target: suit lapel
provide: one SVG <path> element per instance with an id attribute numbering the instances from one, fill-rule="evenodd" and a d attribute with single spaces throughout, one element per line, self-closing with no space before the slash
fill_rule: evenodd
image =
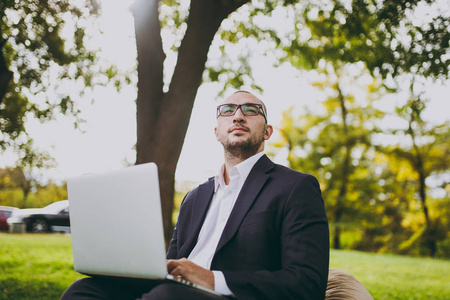
<path id="1" fill-rule="evenodd" d="M 180 249 L 179 257 L 187 257 L 194 247 L 197 241 L 198 236 L 202 225 L 205 219 L 214 191 L 214 180 L 209 180 L 209 181 L 199 186 L 197 195 L 192 208 L 191 221 L 190 219 L 189 235 L 186 241 L 184 246 Z"/>
<path id="2" fill-rule="evenodd" d="M 264 155 L 255 165 L 249 174 L 242 188 L 230 215 L 230 216 L 224 229 L 218 245 L 216 249 L 216 253 L 232 238 L 240 226 L 245 216 L 255 200 L 260 191 L 269 177 L 267 173 L 274 165 L 267 156 Z"/>

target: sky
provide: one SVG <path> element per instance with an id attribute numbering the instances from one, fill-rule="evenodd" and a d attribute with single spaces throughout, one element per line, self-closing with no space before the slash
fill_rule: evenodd
<path id="1" fill-rule="evenodd" d="M 97 87 L 94 92 L 95 103 L 91 104 L 86 100 L 82 105 L 82 117 L 88 121 L 83 125 L 84 133 L 74 129 L 72 121 L 61 115 L 54 121 L 44 124 L 29 119 L 27 126 L 29 132 L 41 149 L 46 150 L 54 157 L 58 164 L 56 168 L 45 170 L 44 177 L 58 181 L 74 176 L 87 173 L 95 173 L 122 168 L 135 162 L 134 145 L 136 141 L 136 109 L 135 105 L 136 91 L 135 87 L 127 87 L 119 93 L 114 88 L 103 88 Z M 216 107 L 221 99 L 216 98 L 222 87 L 217 83 L 206 83 L 199 88 L 186 138 L 177 168 L 176 178 L 177 182 L 186 181 L 200 183 L 217 173 L 223 161 L 222 146 L 216 141 L 214 133 Z M 282 119 L 282 112 L 292 106 L 300 107 L 317 103 L 320 96 L 308 83 L 306 78 L 295 76 L 293 71 L 288 65 L 273 69 L 271 59 L 262 59 L 257 65 L 254 73 L 257 81 L 265 91 L 260 96 L 267 106 L 270 124 L 274 125 L 275 131 L 271 140 L 276 141 L 279 137 L 277 129 Z M 94 45 L 101 47 L 100 54 L 121 68 L 126 69 L 133 65 L 136 54 L 134 36 L 133 19 L 128 9 L 132 0 L 120 1 L 103 0 L 103 14 L 100 21 L 104 33 L 93 40 Z M 432 100 L 427 113 L 430 119 L 441 120 L 449 120 L 450 103 L 447 98 L 450 93 L 450 88 L 438 86 L 430 90 Z M 385 104 L 393 107 L 400 104 L 394 96 Z M 275 162 L 285 164 L 282 150 Z"/>

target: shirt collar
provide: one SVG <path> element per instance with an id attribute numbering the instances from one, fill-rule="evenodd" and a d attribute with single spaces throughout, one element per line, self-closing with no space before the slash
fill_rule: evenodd
<path id="1" fill-rule="evenodd" d="M 230 175 L 237 172 L 242 182 L 245 181 L 249 174 L 251 170 L 259 159 L 265 154 L 261 151 L 235 166 L 230 170 Z M 215 184 L 215 193 L 220 186 L 226 187 L 225 186 L 224 175 L 223 177 L 225 165 L 222 165 L 219 174 L 216 175 L 214 180 Z"/>

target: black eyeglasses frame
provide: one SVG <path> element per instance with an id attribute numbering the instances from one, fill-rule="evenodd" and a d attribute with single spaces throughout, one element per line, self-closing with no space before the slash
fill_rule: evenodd
<path id="1" fill-rule="evenodd" d="M 227 104 L 222 104 L 217 106 L 216 118 L 218 118 L 220 116 L 225 117 L 229 117 L 234 116 L 239 109 L 241 109 L 242 114 L 246 116 L 257 116 L 255 115 L 247 115 L 241 107 L 243 106 L 250 105 L 258 106 L 259 109 L 265 120 L 266 125 L 267 123 L 267 119 L 265 111 L 263 105 L 255 103 L 247 103 L 241 104 L 225 103 Z M 220 114 L 220 107 L 224 106 L 228 106 L 226 105 L 231 105 L 236 106 L 236 109 L 233 114 L 228 115 L 224 115 Z"/>

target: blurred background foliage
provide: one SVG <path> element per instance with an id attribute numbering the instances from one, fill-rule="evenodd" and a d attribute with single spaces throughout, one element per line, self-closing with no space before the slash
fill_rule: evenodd
<path id="1" fill-rule="evenodd" d="M 57 183 L 50 181 L 44 184 L 40 183 L 32 177 L 28 177 L 22 168 L 17 167 L 15 168 L 10 168 L 0 169 L 0 205 L 22 208 L 36 208 L 43 207 L 51 203 L 61 200 L 67 199 L 67 189 L 65 184 Z"/>
<path id="2" fill-rule="evenodd" d="M 320 107 L 313 109 L 306 107 L 300 112 L 286 111 L 280 128 L 281 139 L 272 145 L 272 155 L 283 149 L 288 149 L 287 160 L 290 167 L 316 176 L 321 184 L 331 226 L 332 247 L 336 249 L 348 248 L 369 251 L 449 257 L 450 175 L 450 123 L 436 124 L 423 120 L 422 114 L 427 102 L 411 89 L 410 100 L 403 106 L 390 113 L 381 111 L 382 95 L 387 92 L 379 79 L 374 78 L 364 69 L 352 64 L 346 64 L 336 70 L 332 64 L 326 64 L 323 69 L 316 69 L 322 75 L 312 85 L 323 91 L 324 97 Z M 347 82 L 352 82 L 352 87 L 347 86 Z"/>
<path id="3" fill-rule="evenodd" d="M 14 151 L 18 157 L 17 165 L 27 169 L 51 167 L 54 162 L 45 152 L 37 147 L 33 139 L 29 136 L 25 124 L 27 120 L 35 119 L 43 123 L 54 119 L 59 115 L 65 115 L 73 120 L 74 128 L 78 128 L 84 121 L 80 116 L 80 100 L 91 98 L 89 92 L 96 86 L 104 86 L 110 83 L 119 88 L 122 83 L 129 83 L 129 77 L 117 71 L 117 67 L 113 66 L 97 55 L 98 49 L 93 49 L 86 46 L 98 28 L 97 17 L 101 12 L 100 2 L 96 0 L 71 1 L 67 0 L 53 1 L 27 0 L 1 0 L 0 5 L 0 151 Z"/>
<path id="4" fill-rule="evenodd" d="M 448 122 L 437 123 L 422 117 L 428 101 L 426 92 L 432 84 L 448 80 L 450 57 L 450 12 L 448 2 L 428 0 L 343 1 L 335 0 L 263 0 L 250 1 L 224 20 L 211 46 L 221 54 L 208 58 L 203 81 L 219 81 L 225 88 L 247 86 L 263 91 L 252 75 L 252 59 L 259 55 L 268 56 L 276 66 L 287 64 L 297 69 L 322 94 L 322 99 L 300 111 L 293 109 L 286 111 L 279 127 L 280 139 L 269 144 L 269 152 L 274 156 L 285 150 L 287 164 L 292 168 L 315 175 L 321 183 L 331 229 L 332 248 L 450 258 L 450 131 Z M 46 121 L 61 113 L 74 117 L 75 124 L 79 124 L 77 103 L 73 100 L 84 93 L 86 87 L 105 84 L 116 78 L 117 89 L 123 82 L 131 83 L 126 76 L 119 79 L 116 68 L 100 63 L 95 51 L 86 49 L 88 20 L 100 11 L 96 1 L 90 0 L 79 6 L 69 1 L 3 0 L 0 4 L 0 150 L 11 149 L 19 153 L 17 165 L 0 170 L 0 204 L 21 207 L 41 207 L 51 202 L 67 198 L 65 186 L 50 182 L 43 183 L 32 174 L 33 169 L 51 168 L 55 163 L 48 154 L 35 148 L 24 127 L 27 117 Z M 184 36 L 189 9 L 183 2 L 165 0 L 160 5 L 161 33 L 171 35 L 172 46 L 165 50 L 168 56 L 176 54 Z M 384 109 L 387 97 L 406 91 L 408 100 L 393 111 Z M 187 187 L 180 187 L 175 196 L 174 218 Z M 69 95 L 64 86 L 70 81 L 80 88 Z M 76 29 L 67 35 L 62 28 L 66 22 Z M 303 95 L 291 95 L 300 99 Z"/>

